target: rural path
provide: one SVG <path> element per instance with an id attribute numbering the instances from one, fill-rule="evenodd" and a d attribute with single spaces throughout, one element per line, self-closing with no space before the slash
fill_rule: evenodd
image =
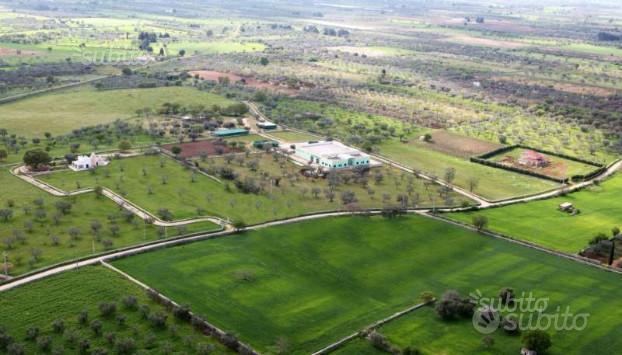
<path id="1" fill-rule="evenodd" d="M 156 226 L 163 227 L 173 227 L 186 225 L 203 222 L 211 222 L 226 229 L 230 222 L 218 217 L 212 216 L 208 216 L 197 218 L 172 221 L 167 221 L 163 220 L 107 188 L 102 187 L 102 195 L 110 199 L 118 205 L 144 221 L 147 221 Z M 11 174 L 41 189 L 56 197 L 66 197 L 95 192 L 93 188 L 86 188 L 70 192 L 64 191 L 42 181 L 27 173 L 24 166 L 21 166 L 11 169 Z"/>
<path id="2" fill-rule="evenodd" d="M 123 257 L 154 250 L 165 247 L 196 241 L 218 237 L 234 235 L 237 231 L 229 227 L 223 231 L 208 233 L 186 237 L 178 238 L 171 240 L 165 240 L 147 245 L 132 247 L 120 251 L 85 259 L 75 262 L 70 262 L 22 277 L 16 278 L 7 283 L 0 285 L 0 292 L 6 291 L 16 287 L 68 271 L 77 269 L 86 266 L 93 265 Z M 245 231 L 256 230 L 273 226 L 289 224 L 309 220 L 348 215 L 352 215 L 352 212 L 330 212 L 326 213 L 307 216 L 295 217 L 284 220 L 264 223 L 244 228 Z M 380 210 L 374 213 L 379 214 Z"/>

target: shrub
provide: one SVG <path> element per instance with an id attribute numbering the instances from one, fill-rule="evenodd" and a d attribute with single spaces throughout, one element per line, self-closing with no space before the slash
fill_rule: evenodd
<path id="1" fill-rule="evenodd" d="M 150 310 L 149 306 L 145 305 L 141 305 L 138 309 L 142 319 L 148 319 L 150 314 Z"/>
<path id="2" fill-rule="evenodd" d="M 384 336 L 375 330 L 373 330 L 368 336 L 369 341 L 371 345 L 375 348 L 384 352 L 392 353 L 392 347 L 390 343 L 391 342 L 388 342 Z"/>
<path id="3" fill-rule="evenodd" d="M 101 321 L 97 319 L 95 319 L 90 323 L 90 327 L 94 334 L 96 335 L 100 335 L 102 330 L 102 326 L 103 326 Z"/>
<path id="4" fill-rule="evenodd" d="M 167 315 L 160 312 L 155 312 L 157 313 L 154 313 L 149 316 L 149 320 L 151 324 L 154 328 L 158 328 L 162 329 L 166 327 L 167 318 L 168 316 Z"/>
<path id="5" fill-rule="evenodd" d="M 473 316 L 475 304 L 469 298 L 462 299 L 457 291 L 446 291 L 443 295 L 440 301 L 436 305 L 435 309 L 438 315 L 444 320 L 449 320 L 461 318 L 468 318 Z"/>
<path id="6" fill-rule="evenodd" d="M 88 322 L 89 317 L 88 316 L 88 311 L 84 310 L 80 312 L 80 313 L 78 316 L 78 323 L 81 325 L 86 325 Z"/>
<path id="7" fill-rule="evenodd" d="M 88 354 L 91 346 L 90 341 L 87 339 L 83 339 L 79 341 L 78 349 L 80 354 Z"/>
<path id="8" fill-rule="evenodd" d="M 126 309 L 132 310 L 136 310 L 138 307 L 138 301 L 136 297 L 132 295 L 127 295 L 129 296 L 124 297 L 122 301 L 123 304 Z"/>
<path id="9" fill-rule="evenodd" d="M 499 295 L 500 301 L 501 299 L 502 304 L 507 305 L 512 305 L 514 302 L 515 297 L 513 288 L 506 287 L 502 289 L 501 288 Z"/>
<path id="10" fill-rule="evenodd" d="M 39 336 L 36 341 L 37 343 L 37 347 L 42 351 L 46 352 L 50 350 L 51 348 L 52 342 L 52 338 L 49 336 Z"/>
<path id="11" fill-rule="evenodd" d="M 197 355 L 206 355 L 211 354 L 214 350 L 214 346 L 210 344 L 201 343 L 197 345 L 196 350 Z"/>
<path id="12" fill-rule="evenodd" d="M 517 320 L 516 320 L 512 318 L 506 317 L 502 319 L 501 323 L 501 327 L 507 335 L 517 335 L 521 332 L 520 331 Z"/>
<path id="13" fill-rule="evenodd" d="M 53 322 L 52 327 L 54 332 L 59 334 L 63 333 L 64 329 L 65 329 L 64 320 L 62 319 L 57 319 Z"/>
<path id="14" fill-rule="evenodd" d="M 25 354 L 25 350 L 23 345 L 20 343 L 11 343 L 7 348 L 7 354 L 12 355 L 23 355 Z"/>
<path id="15" fill-rule="evenodd" d="M 522 340 L 524 347 L 530 350 L 536 351 L 538 355 L 539 354 L 545 353 L 547 349 L 549 349 L 552 344 L 549 334 L 541 330 L 534 330 L 527 332 L 523 335 Z"/>
<path id="16" fill-rule="evenodd" d="M 135 350 L 136 348 L 134 340 L 130 338 L 124 338 L 126 339 L 119 340 L 115 345 L 116 352 L 121 355 L 132 354 Z"/>
<path id="17" fill-rule="evenodd" d="M 35 340 L 38 336 L 40 332 L 39 328 L 37 327 L 30 327 L 26 332 L 26 340 L 31 340 L 31 341 Z"/>
<path id="18" fill-rule="evenodd" d="M 106 318 L 110 318 L 111 317 L 115 314 L 116 310 L 116 304 L 113 302 L 104 302 L 99 304 L 99 308 L 101 316 Z"/>
<path id="19" fill-rule="evenodd" d="M 127 318 L 125 315 L 121 314 L 118 314 L 116 318 L 117 325 L 120 326 L 120 327 L 125 325 Z"/>
<path id="20" fill-rule="evenodd" d="M 186 306 L 179 306 L 181 307 L 176 307 L 173 309 L 173 313 L 175 317 L 181 320 L 185 321 L 189 321 L 191 318 L 191 314 L 189 308 Z"/>

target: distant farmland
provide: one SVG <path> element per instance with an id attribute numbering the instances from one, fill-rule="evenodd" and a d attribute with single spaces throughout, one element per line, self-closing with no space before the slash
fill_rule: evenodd
<path id="1" fill-rule="evenodd" d="M 44 132 L 49 132 L 54 135 L 67 133 L 82 127 L 96 125 L 134 116 L 136 110 L 148 107 L 156 111 L 164 102 L 178 103 L 182 105 L 194 105 L 201 104 L 207 107 L 214 105 L 227 105 L 234 102 L 222 97 L 187 87 L 165 87 L 159 88 L 98 91 L 90 87 L 80 87 L 80 88 L 38 96 L 6 104 L 0 106 L 1 126 L 13 134 L 42 137 Z"/>

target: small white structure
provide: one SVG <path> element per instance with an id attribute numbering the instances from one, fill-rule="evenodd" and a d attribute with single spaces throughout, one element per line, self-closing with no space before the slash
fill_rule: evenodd
<path id="1" fill-rule="evenodd" d="M 77 157 L 77 159 L 73 161 L 71 165 L 70 164 L 70 169 L 77 171 L 82 171 L 86 170 L 93 169 L 99 166 L 105 166 L 109 164 L 109 161 L 104 157 L 93 153 L 89 156 L 83 155 Z"/>
<path id="2" fill-rule="evenodd" d="M 316 166 L 325 169 L 342 169 L 353 168 L 357 166 L 371 167 L 379 164 L 371 160 L 370 156 L 356 149 L 348 147 L 341 143 L 336 141 L 313 141 L 311 142 L 296 144 L 294 155 L 300 160 L 311 166 Z"/>

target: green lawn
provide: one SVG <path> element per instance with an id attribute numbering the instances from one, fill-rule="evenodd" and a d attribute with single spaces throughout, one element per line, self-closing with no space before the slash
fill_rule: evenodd
<path id="1" fill-rule="evenodd" d="M 7 129 L 12 134 L 42 137 L 44 132 L 50 132 L 55 135 L 69 133 L 73 130 L 83 127 L 112 122 L 117 119 L 130 117 L 135 115 L 135 111 L 147 107 L 158 109 L 164 102 L 178 103 L 182 105 L 203 105 L 207 107 L 214 105 L 225 106 L 233 102 L 222 97 L 187 87 L 168 87 L 144 89 L 133 89 L 102 91 L 98 91 L 89 86 L 47 94 L 0 105 L 0 127 Z"/>
<path id="2" fill-rule="evenodd" d="M 293 131 L 281 131 L 277 132 L 268 132 L 269 135 L 288 142 L 304 142 L 308 141 L 321 139 L 320 137 L 310 134 Z"/>
<path id="3" fill-rule="evenodd" d="M 391 170 L 391 176 L 385 171 L 383 183 L 377 185 L 373 182 L 369 182 L 369 187 L 374 190 L 374 195 L 370 195 L 367 190 L 360 185 L 352 182 L 337 187 L 335 201 L 329 202 L 320 191 L 317 197 L 312 196 L 311 190 L 315 185 L 326 189 L 327 181 L 320 178 L 317 182 L 301 177 L 297 166 L 283 160 L 283 168 L 268 155 L 258 155 L 247 158 L 240 164 L 235 161 L 230 164 L 225 163 L 222 158 L 214 158 L 200 164 L 208 169 L 225 166 L 232 168 L 241 176 L 268 183 L 261 194 L 245 194 L 238 191 L 232 182 L 220 183 L 198 173 L 192 183 L 192 172 L 171 159 L 163 156 L 145 156 L 113 161 L 108 167 L 98 169 L 95 173 L 87 172 L 75 172 L 68 170 L 41 176 L 43 180 L 64 190 L 75 190 L 79 187 L 105 186 L 125 195 L 127 199 L 156 214 L 160 208 L 167 208 L 172 212 L 174 220 L 206 215 L 228 217 L 232 219 L 242 219 L 247 223 L 256 223 L 268 220 L 299 215 L 310 212 L 343 209 L 340 193 L 347 190 L 354 192 L 359 200 L 360 207 L 382 207 L 383 192 L 390 193 L 392 205 L 399 193 L 407 194 L 408 179 L 399 174 L 395 169 Z M 435 199 L 436 206 L 441 206 L 445 201 L 438 197 L 438 186 L 425 186 L 421 180 L 413 179 L 413 193 L 411 201 L 418 195 L 420 205 L 427 206 L 432 204 L 430 198 Z M 278 186 L 271 186 L 262 176 L 283 176 Z M 250 160 L 257 160 L 259 168 L 253 173 L 246 165 Z M 450 193 L 453 203 L 459 205 L 462 201 L 458 195 Z M 168 182 L 162 185 L 163 178 Z"/>
<path id="4" fill-rule="evenodd" d="M 117 340 L 132 338 L 136 349 L 153 353 L 162 353 L 167 347 L 176 352 L 193 352 L 199 344 L 207 344 L 214 347 L 214 353 L 221 354 L 230 353 L 212 338 L 203 335 L 194 329 L 187 323 L 179 321 L 160 305 L 150 300 L 142 289 L 114 272 L 102 267 L 87 267 L 75 271 L 71 271 L 8 291 L 0 293 L 0 313 L 7 315 L 0 320 L 0 325 L 13 337 L 14 341 L 22 344 L 27 353 L 47 353 L 40 349 L 35 341 L 25 340 L 27 330 L 33 327 L 39 328 L 41 337 L 50 336 L 52 341 L 52 349 L 63 349 L 68 353 L 77 353 L 78 347 L 67 341 L 69 334 L 74 334 L 79 341 L 86 340 L 90 342 L 91 349 L 105 349 L 114 354 L 115 345 L 108 342 L 108 333 L 113 334 Z M 141 318 L 138 310 L 129 310 L 123 306 L 122 299 L 130 295 L 136 297 L 139 305 L 147 305 L 152 313 L 161 312 L 168 316 L 166 328 L 160 329 L 151 326 L 148 320 Z M 115 302 L 117 306 L 116 316 L 126 316 L 125 325 L 118 325 L 114 315 L 111 319 L 102 317 L 97 307 L 103 302 Z M 81 325 L 78 321 L 78 316 L 82 310 L 88 311 L 89 323 L 99 318 L 103 325 L 101 335 L 97 336 L 87 325 Z M 52 325 L 55 320 L 63 320 L 65 332 L 54 332 Z"/>
<path id="5" fill-rule="evenodd" d="M 622 227 L 622 202 L 620 198 L 622 194 L 622 175 L 617 175 L 598 186 L 594 186 L 582 191 L 556 198 L 475 212 L 450 214 L 449 217 L 470 224 L 474 215 L 483 215 L 489 218 L 489 229 L 550 248 L 571 253 L 576 253 L 586 247 L 590 239 L 601 232 L 609 235 L 612 228 L 616 226 Z M 574 216 L 558 211 L 558 206 L 564 202 L 570 202 L 582 212 L 578 215 Z"/>
<path id="6" fill-rule="evenodd" d="M 136 217 L 129 222 L 124 217 L 115 203 L 106 198 L 96 198 L 94 194 L 88 194 L 65 198 L 54 197 L 12 175 L 6 170 L 0 170 L 0 184 L 3 188 L 0 197 L 0 209 L 10 209 L 14 214 L 6 221 L 0 219 L 0 250 L 7 253 L 11 265 L 10 274 L 17 275 L 36 268 L 113 249 L 156 240 L 162 237 L 156 228 L 150 225 L 145 227 Z M 211 223 L 200 223 L 181 228 L 168 228 L 166 236 L 171 237 L 176 235 L 201 231 L 213 231 L 219 227 Z M 71 210 L 65 216 L 59 212 L 55 204 L 61 201 L 69 202 Z M 96 220 L 102 227 L 94 234 L 91 227 Z M 76 227 L 79 232 L 73 239 L 69 230 Z M 34 202 L 40 198 L 44 204 L 40 207 Z M 118 226 L 118 232 L 113 234 L 113 226 Z M 40 255 L 35 258 L 33 250 L 39 251 Z M 38 210 L 45 211 L 41 214 Z"/>
<path id="7" fill-rule="evenodd" d="M 551 331 L 554 346 L 550 354 L 586 352 L 606 353 L 622 346 L 617 328 L 621 323 L 622 309 L 610 296 L 616 292 L 620 276 L 499 240 L 485 237 L 449 224 L 422 217 L 413 216 L 388 221 L 378 217 L 333 218 L 265 229 L 253 232 L 171 248 L 116 261 L 115 265 L 180 302 L 186 303 L 221 327 L 233 331 L 260 351 L 265 351 L 281 337 L 288 339 L 297 353 L 307 353 L 318 349 L 377 320 L 416 303 L 421 292 L 429 290 L 439 294 L 448 289 L 456 289 L 464 295 L 479 289 L 485 295 L 495 296 L 501 287 L 510 286 L 519 292 L 533 292 L 534 297 L 547 297 L 550 312 L 558 306 L 569 306 L 573 313 L 587 312 L 591 314 L 588 328 L 580 333 Z M 440 349 L 450 349 L 456 346 L 450 338 L 436 345 Z M 470 321 L 455 325 L 457 332 L 468 332 L 461 327 L 470 326 Z M 430 327 L 438 327 L 444 324 L 431 323 Z"/>
<path id="8" fill-rule="evenodd" d="M 516 196 L 532 194 L 556 188 L 557 184 L 550 181 L 486 166 L 471 162 L 466 159 L 455 157 L 426 148 L 421 142 L 402 143 L 395 139 L 384 142 L 379 146 L 381 154 L 414 169 L 431 174 L 443 179 L 448 168 L 454 168 L 456 172 L 454 183 L 458 186 L 469 190 L 470 182 L 473 178 L 478 183 L 473 192 L 491 200 L 498 200 Z"/>

